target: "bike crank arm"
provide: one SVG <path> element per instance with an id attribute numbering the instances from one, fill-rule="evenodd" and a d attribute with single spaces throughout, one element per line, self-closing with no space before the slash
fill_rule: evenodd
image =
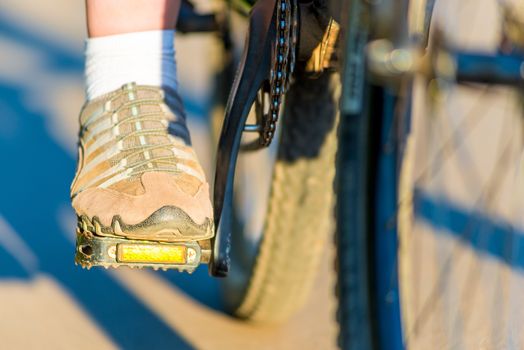
<path id="1" fill-rule="evenodd" d="M 272 40 L 276 37 L 275 32 L 275 23 L 273 19 L 276 6 L 276 0 L 265 0 L 256 2 L 250 14 L 248 34 L 245 47 L 226 107 L 225 118 L 218 145 L 214 192 L 214 212 L 216 232 L 212 242 L 212 252 L 209 267 L 210 274 L 216 277 L 226 277 L 230 267 L 229 251 L 232 226 L 232 216 L 233 186 L 237 156 L 240 149 L 241 138 L 248 115 L 259 90 L 270 74 Z"/>
<path id="2" fill-rule="evenodd" d="M 106 268 L 112 267 L 127 266 L 133 268 L 149 267 L 156 270 L 161 269 L 165 270 L 170 269 L 174 269 L 191 273 L 197 268 L 200 263 L 207 263 L 211 252 L 209 240 L 205 241 L 192 241 L 169 243 L 163 243 L 115 237 L 99 237 L 86 233 L 79 232 L 77 234 L 77 249 L 75 259 L 75 263 L 89 269 L 93 266 L 102 266 Z"/>

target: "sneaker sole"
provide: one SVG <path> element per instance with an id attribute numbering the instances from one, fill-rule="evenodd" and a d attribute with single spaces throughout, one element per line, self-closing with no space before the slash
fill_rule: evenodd
<path id="1" fill-rule="evenodd" d="M 114 216 L 110 226 L 104 226 L 96 216 L 91 219 L 84 215 L 78 217 L 78 223 L 77 227 L 84 232 L 89 232 L 95 236 L 133 239 L 138 240 L 147 240 L 163 242 L 180 242 L 190 240 L 202 240 L 212 238 L 214 233 L 213 223 L 212 219 L 208 218 L 201 224 L 196 223 L 182 210 L 176 207 L 170 206 L 163 206 L 140 223 L 134 224 L 126 224 L 118 214 Z"/>

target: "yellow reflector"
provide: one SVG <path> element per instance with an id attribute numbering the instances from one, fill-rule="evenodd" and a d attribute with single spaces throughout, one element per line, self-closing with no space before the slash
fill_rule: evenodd
<path id="1" fill-rule="evenodd" d="M 134 244 L 118 244 L 117 249 L 117 259 L 119 262 L 138 263 L 153 263 L 176 264 L 186 264 L 186 247 L 182 245 L 174 245 L 170 246 L 166 245 L 156 245 Z"/>

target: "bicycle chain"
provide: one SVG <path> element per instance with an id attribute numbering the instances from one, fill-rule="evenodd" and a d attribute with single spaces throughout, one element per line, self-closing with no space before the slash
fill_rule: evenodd
<path id="1" fill-rule="evenodd" d="M 298 24 L 298 7 L 297 0 L 278 0 L 277 4 L 276 25 L 276 30 L 277 34 L 272 59 L 272 67 L 270 72 L 269 87 L 270 102 L 268 115 L 262 112 L 261 120 L 260 141 L 262 146 L 269 146 L 274 136 L 279 115 L 284 95 L 292 81 L 292 75 L 295 67 Z"/>

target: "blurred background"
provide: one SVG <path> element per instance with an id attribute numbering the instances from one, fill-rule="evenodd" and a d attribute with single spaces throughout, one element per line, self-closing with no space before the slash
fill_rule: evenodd
<path id="1" fill-rule="evenodd" d="M 329 273 L 321 274 L 306 307 L 288 323 L 275 327 L 253 327 L 223 314 L 218 281 L 208 276 L 207 266 L 203 266 L 192 275 L 169 272 L 124 269 L 114 270 L 93 269 L 88 272 L 74 265 L 75 216 L 70 205 L 69 186 L 75 172 L 78 113 L 84 101 L 83 77 L 85 26 L 83 1 L 53 0 L 38 2 L 3 0 L 0 6 L 0 331 L 1 348 L 6 349 L 164 349 L 329 349 L 335 347 L 335 334 L 332 280 Z M 208 33 L 188 36 L 178 35 L 176 44 L 179 79 L 197 153 L 205 163 L 209 175 L 211 169 L 212 149 L 208 134 L 207 118 L 210 112 L 211 78 L 220 54 L 216 38 Z M 327 260 L 323 267 L 326 272 L 331 270 L 332 262 Z M 210 4 L 197 2 L 203 10 Z"/>

